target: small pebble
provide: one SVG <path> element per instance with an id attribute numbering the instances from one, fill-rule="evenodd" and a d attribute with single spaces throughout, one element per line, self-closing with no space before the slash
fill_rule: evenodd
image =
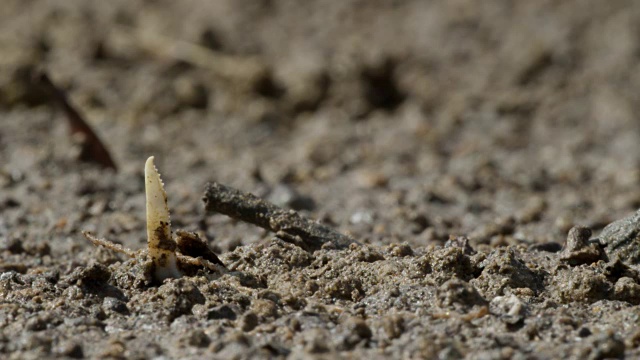
<path id="1" fill-rule="evenodd" d="M 590 229 L 585 227 L 575 226 L 569 232 L 564 247 L 560 254 L 559 260 L 573 266 L 584 264 L 589 264 L 597 261 L 603 258 L 604 254 L 598 243 L 589 242 L 592 233 Z"/>

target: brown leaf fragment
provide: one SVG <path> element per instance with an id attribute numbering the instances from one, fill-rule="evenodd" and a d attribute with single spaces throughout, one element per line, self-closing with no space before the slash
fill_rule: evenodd
<path id="1" fill-rule="evenodd" d="M 176 233 L 177 237 L 176 238 L 178 249 L 182 255 L 184 255 L 195 258 L 201 257 L 203 259 L 211 263 L 225 267 L 221 260 L 217 256 L 208 246 L 204 240 L 203 240 L 195 233 L 182 230 L 177 230 Z"/>
<path id="2" fill-rule="evenodd" d="M 117 171 L 117 167 L 110 154 L 103 143 L 82 116 L 76 108 L 72 105 L 64 91 L 54 84 L 46 72 L 36 72 L 34 75 L 34 80 L 43 87 L 49 93 L 51 97 L 63 110 L 67 117 L 72 137 L 80 137 L 82 146 L 80 156 L 80 160 L 99 164 L 104 167 L 113 169 Z"/>

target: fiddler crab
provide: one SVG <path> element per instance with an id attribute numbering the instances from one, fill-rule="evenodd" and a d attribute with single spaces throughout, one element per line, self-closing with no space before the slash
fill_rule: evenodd
<path id="1" fill-rule="evenodd" d="M 159 173 L 154 164 L 154 157 L 152 156 L 147 159 L 145 166 L 146 218 L 147 224 L 147 250 L 134 251 L 104 239 L 97 238 L 86 231 L 82 232 L 85 237 L 94 244 L 122 253 L 132 258 L 143 258 L 147 253 L 151 261 L 151 273 L 155 281 L 161 282 L 169 278 L 177 278 L 195 273 L 199 270 L 204 268 L 214 272 L 226 272 L 224 265 L 202 239 L 195 233 L 182 230 L 177 230 L 175 240 L 172 234 L 170 220 L 170 214 L 167 202 L 167 196 Z"/>

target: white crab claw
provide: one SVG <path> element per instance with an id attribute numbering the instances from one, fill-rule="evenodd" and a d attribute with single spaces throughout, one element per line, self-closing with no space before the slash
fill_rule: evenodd
<path id="1" fill-rule="evenodd" d="M 167 203 L 167 196 L 165 191 L 159 174 L 154 164 L 154 157 L 152 156 L 147 159 L 145 166 L 146 213 L 147 217 L 147 225 L 148 251 L 153 261 L 154 267 L 154 275 L 157 280 L 161 281 L 167 278 L 177 278 L 183 276 L 182 272 L 178 269 L 176 253 L 176 244 L 172 237 L 170 223 L 169 209 Z"/>

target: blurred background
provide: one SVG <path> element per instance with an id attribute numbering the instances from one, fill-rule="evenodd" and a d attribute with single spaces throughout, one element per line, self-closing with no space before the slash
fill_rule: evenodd
<path id="1" fill-rule="evenodd" d="M 270 234 L 220 216 L 204 216 L 201 199 L 206 181 L 215 180 L 258 195 L 334 226 L 364 242 L 379 244 L 406 242 L 415 247 L 441 244 L 452 235 L 468 235 L 473 245 L 562 243 L 570 227 L 580 223 L 597 229 L 640 206 L 640 150 L 638 113 L 640 109 L 640 3 L 633 1 L 523 1 L 325 0 L 321 1 L 257 0 L 37 1 L 3 0 L 0 14 L 0 232 L 7 239 L 20 237 L 29 250 L 65 254 L 89 247 L 78 234 L 83 228 L 136 248 L 145 246 L 142 163 L 153 154 L 168 189 L 174 227 L 200 231 L 219 252 L 270 238 Z M 70 133 L 65 116 L 31 77 L 41 68 L 63 90 L 99 136 L 118 166 L 117 172 L 80 159 L 79 143 Z M 55 250 L 39 248 L 55 238 Z"/>

